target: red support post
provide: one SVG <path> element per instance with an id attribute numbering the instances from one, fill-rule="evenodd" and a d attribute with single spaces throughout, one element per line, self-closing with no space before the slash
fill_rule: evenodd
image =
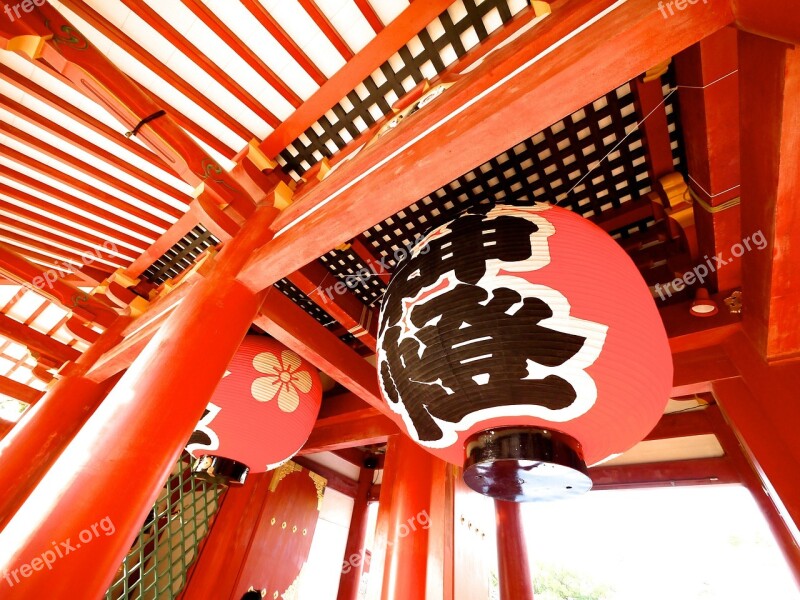
<path id="1" fill-rule="evenodd" d="M 403 434 L 390 438 L 387 448 L 380 498 L 374 549 L 370 565 L 370 588 L 369 597 L 378 597 L 372 586 L 381 586 L 380 600 L 398 600 L 421 599 L 426 597 L 426 587 L 432 486 L 434 466 L 436 459 Z"/>
<path id="2" fill-rule="evenodd" d="M 271 205 L 263 205 L 252 215 L 237 236 L 222 250 L 212 271 L 187 294 L 178 311 L 173 311 L 115 387 L 72 440 L 0 535 L 0 572 L 9 576 L 3 598 L 67 597 L 79 589 L 83 598 L 99 598 L 105 593 L 172 468 L 264 299 L 264 292 L 252 293 L 235 276 L 255 249 L 271 237 L 270 226 L 278 211 Z M 66 539 L 75 545 L 68 560 L 55 559 L 50 568 L 34 573 L 36 558 L 57 548 L 52 545 Z M 103 520 L 105 535 L 91 532 Z"/>
<path id="3" fill-rule="evenodd" d="M 500 596 L 501 600 L 533 600 L 534 596 L 532 579 L 529 567 L 528 553 L 519 503 L 495 500 L 497 528 L 498 562 Z"/>
<path id="4" fill-rule="evenodd" d="M 107 382 L 97 383 L 84 377 L 87 371 L 102 354 L 119 341 L 122 331 L 131 319 L 127 317 L 119 317 L 87 351 L 83 353 L 65 376 L 57 381 L 35 405 L 27 411 L 9 434 L 0 443 L 0 487 L 3 491 L 0 501 L 0 531 L 4 528 L 49 468 L 104 398 L 116 379 Z"/>
<path id="5" fill-rule="evenodd" d="M 341 574 L 337 600 L 358 600 L 361 579 L 365 557 L 367 531 L 369 495 L 375 473 L 374 469 L 362 467 L 360 471 L 354 506 L 344 556 L 344 563 Z"/>

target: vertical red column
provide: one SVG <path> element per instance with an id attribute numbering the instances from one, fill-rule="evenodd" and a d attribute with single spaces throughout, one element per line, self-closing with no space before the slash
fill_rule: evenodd
<path id="1" fill-rule="evenodd" d="M 130 321 L 130 317 L 119 317 L 76 362 L 69 375 L 57 381 L 37 403 L 29 409 L 17 425 L 0 443 L 0 487 L 3 491 L 0 501 L 0 532 L 47 470 L 100 403 L 118 377 L 100 384 L 82 377 L 99 357 L 118 342 L 124 329 Z"/>
<path id="2" fill-rule="evenodd" d="M 533 584 L 530 572 L 527 548 L 519 503 L 496 500 L 495 504 L 497 524 L 498 564 L 501 600 L 534 600 Z"/>
<path id="3" fill-rule="evenodd" d="M 3 598 L 68 597 L 77 593 L 86 598 L 99 598 L 104 594 L 168 474 L 194 428 L 214 390 L 263 301 L 264 292 L 254 293 L 234 278 L 253 252 L 273 235 L 268 228 L 279 211 L 271 206 L 262 206 L 251 217 L 236 237 L 222 250 L 211 273 L 186 295 L 107 397 L 53 465 L 0 535 L 0 571 L 3 575 Z"/>
<path id="4" fill-rule="evenodd" d="M 344 557 L 347 566 L 343 567 L 337 596 L 337 600 L 357 600 L 359 596 L 359 590 L 365 555 L 365 547 L 367 534 L 368 508 L 368 497 L 375 473 L 374 469 L 361 467 L 353 510 Z"/>
<path id="5" fill-rule="evenodd" d="M 382 585 L 380 599 L 385 600 L 426 599 L 426 585 L 429 539 L 431 497 L 434 457 L 422 449 L 405 435 L 397 435 L 389 438 L 381 488 L 375 546 L 370 568 L 370 586 Z M 370 598 L 376 596 L 371 589 Z"/>

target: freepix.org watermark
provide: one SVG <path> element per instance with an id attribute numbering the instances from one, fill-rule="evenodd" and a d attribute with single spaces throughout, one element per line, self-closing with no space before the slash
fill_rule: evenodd
<path id="1" fill-rule="evenodd" d="M 5 12 L 9 19 L 12 22 L 33 11 L 34 6 L 43 6 L 46 0 L 23 0 L 14 5 L 6 4 L 5 7 Z"/>
<path id="2" fill-rule="evenodd" d="M 387 262 L 393 258 L 398 263 L 411 254 L 412 250 L 416 248 L 417 254 L 426 254 L 431 248 L 426 244 L 418 248 L 417 245 L 422 237 L 420 236 L 404 247 L 400 247 L 393 251 L 393 255 L 387 255 L 382 257 L 375 264 L 370 267 L 364 267 L 354 274 L 349 275 L 345 277 L 344 281 L 339 281 L 325 288 L 321 293 L 332 300 L 334 294 L 339 295 L 343 294 L 349 289 L 353 289 L 362 284 L 366 283 L 370 278 L 388 273 Z"/>
<path id="3" fill-rule="evenodd" d="M 109 517 L 105 517 L 98 522 L 83 530 L 78 535 L 78 541 L 72 543 L 72 537 L 60 542 L 51 541 L 52 549 L 48 549 L 17 568 L 3 573 L 3 577 L 10 587 L 17 585 L 37 572 L 45 569 L 52 570 L 54 563 L 61 559 L 78 550 L 85 545 L 100 537 L 101 533 L 107 537 L 113 535 L 116 530 L 114 525 Z"/>
<path id="4" fill-rule="evenodd" d="M 675 14 L 675 11 L 682 11 L 689 5 L 693 5 L 702 1 L 703 4 L 707 4 L 708 0 L 670 0 L 665 3 L 663 0 L 658 2 L 658 7 L 665 19 Z M 669 16 L 667 13 L 669 10 Z"/>
<path id="5" fill-rule="evenodd" d="M 418 526 L 422 529 L 429 529 L 431 525 L 430 521 L 430 517 L 426 509 L 419 513 L 400 525 L 398 529 L 398 537 L 404 538 L 416 531 Z M 345 574 L 355 567 L 359 567 L 362 563 L 364 558 L 361 553 L 354 553 L 342 563 L 342 568 L 341 573 Z M 393 542 L 388 542 L 390 546 Z"/>
<path id="6" fill-rule="evenodd" d="M 33 278 L 31 282 L 34 287 L 40 290 L 52 290 L 56 282 L 61 278 L 65 277 L 71 273 L 72 265 L 64 261 L 58 262 L 57 260 L 54 267 L 44 270 L 41 275 Z M 102 254 L 104 253 L 108 256 L 119 255 L 118 247 L 111 241 L 105 241 L 102 245 L 102 253 L 100 248 L 93 251 L 85 251 L 80 256 L 81 261 L 85 266 L 89 266 L 95 261 L 103 258 Z M 89 294 L 79 290 L 72 298 L 71 308 L 77 307 L 78 305 L 89 301 Z M 27 288 L 23 286 L 12 300 L 12 302 L 18 299 L 27 292 Z"/>
<path id="7" fill-rule="evenodd" d="M 686 287 L 697 283 L 702 286 L 708 276 L 720 267 L 732 262 L 733 258 L 740 258 L 746 251 L 757 250 L 762 250 L 767 247 L 768 243 L 764 233 L 760 230 L 739 242 L 730 247 L 731 258 L 725 259 L 722 252 L 710 258 L 704 254 L 705 262 L 697 265 L 691 270 L 665 285 L 657 284 L 654 289 L 662 301 L 671 296 L 675 292 L 680 292 Z"/>

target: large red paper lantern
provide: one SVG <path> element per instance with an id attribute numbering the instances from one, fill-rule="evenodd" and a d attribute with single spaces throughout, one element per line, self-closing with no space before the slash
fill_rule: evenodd
<path id="1" fill-rule="evenodd" d="M 308 439 L 318 415 L 322 396 L 322 388 L 317 371 L 312 365 L 274 339 L 264 336 L 248 335 L 241 344 L 227 369 L 186 449 L 195 457 L 201 459 L 195 467 L 196 472 L 228 475 L 234 479 L 243 480 L 244 467 L 253 472 L 263 472 L 277 466 L 294 456 Z"/>
<path id="2" fill-rule="evenodd" d="M 592 487 L 585 467 L 627 450 L 650 431 L 662 414 L 672 386 L 672 363 L 667 337 L 650 291 L 629 256 L 606 232 L 573 212 L 543 203 L 532 207 L 499 206 L 463 215 L 431 231 L 415 245 L 408 260 L 399 265 L 390 283 L 381 308 L 378 345 L 378 370 L 383 393 L 397 420 L 414 440 L 442 459 L 465 467 L 465 478 L 473 489 L 504 499 L 524 500 L 578 493 Z"/>

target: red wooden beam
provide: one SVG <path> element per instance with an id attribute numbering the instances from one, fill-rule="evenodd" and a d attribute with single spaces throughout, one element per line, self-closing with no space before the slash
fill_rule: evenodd
<path id="1" fill-rule="evenodd" d="M 616 466 L 601 466 L 588 469 L 593 483 L 593 490 L 622 489 L 654 487 L 669 487 L 691 485 L 741 483 L 741 477 L 729 458 L 722 457 Z"/>
<path id="2" fill-rule="evenodd" d="M 261 144 L 261 149 L 268 157 L 275 157 L 289 144 L 357 86 L 451 4 L 451 0 L 428 0 L 411 4 L 356 55 L 351 58 L 343 54 L 349 62 L 327 81 L 288 118 L 269 135 Z M 335 30 L 324 25 L 327 21 L 312 0 L 300 0 L 300 4 L 326 33 L 333 43 Z M 337 48 L 342 52 L 341 43 Z"/>
<path id="3" fill-rule="evenodd" d="M 671 143 L 669 135 L 666 110 L 660 77 L 647 81 L 641 76 L 632 80 L 634 95 L 639 114 L 647 118 L 640 126 L 643 132 L 645 146 L 648 157 L 648 171 L 654 182 L 666 175 L 674 171 Z"/>
<path id="4" fill-rule="evenodd" d="M 698 408 L 697 410 L 663 415 L 655 427 L 644 439 L 648 441 L 677 438 L 715 433 L 715 425 L 712 421 L 709 415 L 708 408 Z"/>
<path id="5" fill-rule="evenodd" d="M 75 316 L 84 321 L 98 323 L 105 327 L 111 324 L 118 316 L 115 311 L 100 302 L 93 296 L 87 296 L 75 287 L 66 283 L 58 277 L 51 282 L 48 280 L 41 293 L 59 303 L 62 307 L 72 311 Z M 0 272 L 21 284 L 31 289 L 41 289 L 35 282 L 37 278 L 42 277 L 43 273 L 41 268 L 19 256 L 5 245 L 0 243 Z M 75 297 L 80 297 L 81 301 L 76 304 Z"/>
<path id="6" fill-rule="evenodd" d="M 399 433 L 399 429 L 396 424 L 376 409 L 361 403 L 364 408 L 353 410 L 334 416 L 319 417 L 311 434 L 300 454 L 311 454 L 326 451 L 333 451 L 375 444 L 385 443 L 389 436 Z"/>
<path id="7" fill-rule="evenodd" d="M 221 84 L 226 90 L 272 127 L 277 127 L 281 121 L 235 79 L 201 51 L 194 46 L 154 9 L 137 0 L 122 0 L 123 4 L 144 20 L 160 34 L 208 74 Z M 167 69 L 163 65 L 155 73 L 160 74 Z"/>
<path id="8" fill-rule="evenodd" d="M 271 35 L 307 73 L 318 85 L 322 85 L 328 79 L 323 73 L 292 38 L 286 32 L 261 3 L 256 0 L 243 0 L 243 4 L 247 9 Z M 303 103 L 298 97 L 296 103 L 292 102 L 295 107 Z M 200 2 L 197 0 L 190 0 L 193 4 Z"/>
<path id="9" fill-rule="evenodd" d="M 162 218 L 156 216 L 143 209 L 123 200 L 101 191 L 82 181 L 63 172 L 56 167 L 38 161 L 10 147 L 6 147 L 3 151 L 6 156 L 12 160 L 24 165 L 66 185 L 101 201 L 106 204 L 119 210 L 124 214 L 138 217 L 156 228 L 166 229 L 170 223 Z M 157 235 L 155 231 L 135 224 L 129 221 L 121 221 L 118 216 L 116 220 L 125 223 L 125 227 L 131 230 L 135 230 L 142 235 L 153 237 Z M 85 202 L 85 204 L 89 212 L 98 216 L 107 211 Z M 12 179 L 19 180 L 19 176 L 12 173 L 7 176 Z"/>
<path id="10" fill-rule="evenodd" d="M 50 120 L 44 118 L 36 112 L 9 98 L 4 98 L 3 108 L 22 119 L 44 130 L 77 148 L 85 151 L 101 161 L 112 164 L 116 168 L 141 181 L 183 204 L 189 204 L 191 197 L 180 192 L 175 188 L 147 172 L 134 166 L 126 160 L 90 142 L 85 137 L 80 136 Z M 156 158 L 148 151 L 143 151 L 150 155 L 150 159 Z M 128 139 L 121 136 L 119 140 Z"/>
<path id="11" fill-rule="evenodd" d="M 713 382 L 731 378 L 738 376 L 738 372 L 721 346 L 714 346 L 706 348 L 673 353 L 673 364 L 674 368 L 672 397 L 678 397 L 701 393 L 710 391 Z"/>
<path id="12" fill-rule="evenodd" d="M 48 66 L 96 100 L 100 99 L 127 126 L 133 129 L 144 118 L 157 114 L 161 107 L 156 101 L 123 73 L 102 53 L 86 39 L 49 4 L 36 7 L 15 25 L 40 40 L 35 63 Z M 197 197 L 205 212 L 232 234 L 240 229 L 242 221 L 254 211 L 255 203 L 240 185 L 205 152 L 168 113 L 151 120 L 139 129 L 138 138 L 162 156 L 173 170 L 188 183 L 197 189 Z M 77 42 L 64 43 L 60 32 L 71 31 Z M 145 12 L 153 10 L 145 5 L 139 5 Z M 0 40 L 5 45 L 9 40 Z"/>
<path id="13" fill-rule="evenodd" d="M 717 213 L 720 206 L 741 194 L 739 135 L 737 124 L 739 119 L 739 89 L 736 31 L 727 27 L 675 56 L 675 66 L 683 136 L 689 177 L 688 186 L 703 202 L 694 202 L 694 212 L 700 256 L 714 256 L 722 252 L 726 262 L 708 276 L 710 286 L 724 291 L 741 285 L 741 259 L 734 259 L 730 253 L 731 246 L 741 240 L 740 206 L 733 206 Z"/>
<path id="14" fill-rule="evenodd" d="M 26 94 L 77 121 L 97 134 L 131 152 L 159 169 L 164 170 L 163 161 L 149 149 L 142 146 L 76 107 L 51 91 L 24 77 L 4 65 L 0 65 L 0 79 L 21 90 Z"/>
<path id="15" fill-rule="evenodd" d="M 99 209 L 88 203 L 28 176 L 15 171 L 11 171 L 3 174 L 8 178 L 38 191 L 55 199 L 59 199 L 71 206 L 88 211 L 92 214 L 104 219 L 108 216 L 110 221 L 117 227 L 111 227 L 100 222 L 83 216 L 74 211 L 66 210 L 52 203 L 0 182 L 0 193 L 22 203 L 28 207 L 55 217 L 60 217 L 59 222 L 66 220 L 85 226 L 103 235 L 106 241 L 117 240 L 139 249 L 145 246 L 145 242 L 126 233 L 126 221 L 114 214 Z M 146 229 L 147 237 L 151 237 L 155 234 Z M 137 229 L 141 226 L 134 225 L 133 229 Z M 99 212 L 93 213 L 92 209 Z"/>
<path id="16" fill-rule="evenodd" d="M 324 477 L 327 481 L 327 487 L 343 494 L 351 498 L 355 498 L 358 486 L 357 482 L 345 476 L 330 468 L 320 464 L 314 460 L 303 456 L 295 456 L 292 460 L 297 464 Z"/>
<path id="17" fill-rule="evenodd" d="M 657 7 L 647 0 L 630 0 L 600 17 L 603 9 L 612 6 L 610 2 L 570 2 L 554 8 L 552 16 L 491 55 L 447 90 L 436 102 L 356 156 L 305 194 L 300 193 L 274 225 L 280 234 L 257 253 L 239 278 L 251 287 L 261 289 L 404 208 L 535 132 L 540 130 L 685 47 L 696 42 L 731 22 L 732 15 L 727 4 L 715 3 L 700 11 L 677 13 L 671 19 L 671 36 L 663 36 L 664 19 Z M 573 85 L 580 78 L 582 86 Z"/>
<path id="18" fill-rule="evenodd" d="M 182 211 L 126 182 L 111 175 L 105 171 L 79 159 L 70 153 L 49 145 L 32 135 L 4 122 L 3 129 L 5 134 L 20 143 L 33 148 L 57 162 L 63 163 L 90 177 L 107 185 L 135 199 L 144 204 L 176 218 L 182 215 Z M 132 215 L 141 210 L 143 215 L 147 215 L 146 221 L 156 220 L 160 221 L 160 218 L 137 207 L 131 207 L 127 209 Z M 106 201 L 111 196 L 106 193 L 95 192 L 94 197 Z M 176 199 L 180 198 L 180 202 L 187 203 L 187 197 L 180 197 L 176 195 Z M 135 215 L 144 218 L 138 214 Z"/>
<path id="19" fill-rule="evenodd" d="M 199 90 L 195 89 L 176 73 L 165 67 L 163 63 L 152 55 L 133 39 L 129 37 L 86 3 L 78 0 L 64 0 L 64 5 L 118 46 L 123 49 L 141 63 L 191 100 L 219 122 L 244 139 L 248 139 L 252 134 L 244 126 L 224 112 Z M 223 154 L 230 155 L 230 149 L 224 148 Z M 178 111 L 170 110 L 174 117 L 178 115 Z M 213 136 L 205 135 L 215 141 Z M 202 137 L 203 141 L 209 142 Z"/>
<path id="20" fill-rule="evenodd" d="M 0 199 L 0 212 L 9 213 L 16 219 L 14 225 L 21 225 L 23 220 L 30 221 L 45 231 L 50 232 L 59 237 L 79 242 L 86 246 L 100 247 L 108 238 L 98 236 L 70 226 L 58 220 L 52 219 Z M 127 248 L 119 248 L 123 258 L 113 256 L 114 260 L 131 261 L 133 257 L 126 256 Z M 0 194 L 5 193 L 2 184 L 0 184 Z"/>
<path id="21" fill-rule="evenodd" d="M 0 334 L 25 346 L 35 355 L 40 355 L 52 359 L 60 364 L 69 361 L 73 361 L 79 357 L 81 353 L 73 348 L 64 344 L 21 323 L 10 317 L 0 314 Z"/>
<path id="22" fill-rule="evenodd" d="M 319 8 L 314 0 L 298 0 L 303 9 L 308 13 L 311 18 L 337 50 L 348 63 L 354 56 L 353 52 L 346 42 L 322 11 Z"/>
<path id="23" fill-rule="evenodd" d="M 739 33 L 739 74 L 744 84 L 740 88 L 740 126 L 742 162 L 747 168 L 742 169 L 742 236 L 748 236 L 757 231 L 761 231 L 768 245 L 762 250 L 753 249 L 742 256 L 743 288 L 746 292 L 746 309 L 743 314 L 743 328 L 764 358 L 774 360 L 800 356 L 800 329 L 794 325 L 797 321 L 797 308 L 800 303 L 800 282 L 796 276 L 797 263 L 800 258 L 800 241 L 796 235 L 800 212 L 796 197 L 800 184 L 800 143 L 800 102 L 800 51 L 782 43 L 746 33 Z"/>
<path id="24" fill-rule="evenodd" d="M 375 33 L 378 34 L 384 29 L 384 25 L 368 0 L 355 0 L 355 3 L 359 10 L 365 18 Z"/>
<path id="25" fill-rule="evenodd" d="M 302 99 L 244 42 L 235 35 L 214 12 L 210 9 L 200 0 L 183 0 L 184 4 L 227 44 L 252 68 L 289 103 L 296 107 L 300 106 Z M 284 38 L 296 46 L 293 41 L 284 34 L 283 39 L 278 39 L 273 31 L 276 27 L 267 27 L 264 22 L 270 22 L 279 29 L 278 35 L 283 31 L 260 4 L 258 5 L 268 17 L 264 20 L 260 19 L 256 8 L 251 4 L 252 0 L 244 0 L 245 7 L 268 29 L 278 42 L 286 48 L 287 52 L 293 52 L 283 42 Z"/>
<path id="26" fill-rule="evenodd" d="M 366 306 L 339 279 L 318 261 L 314 261 L 288 276 L 288 280 L 304 293 L 314 302 L 340 323 L 363 344 L 375 352 L 376 348 L 378 313 L 376 309 Z"/>
<path id="27" fill-rule="evenodd" d="M 30 404 L 36 403 L 42 396 L 43 392 L 27 386 L 4 376 L 0 376 L 0 393 L 20 401 Z"/>
<path id="28" fill-rule="evenodd" d="M 787 10 L 787 3 L 783 0 L 738 0 L 733 4 L 735 13 L 737 26 L 741 29 L 758 35 L 775 39 L 794 45 L 800 43 L 800 15 L 797 11 Z"/>

